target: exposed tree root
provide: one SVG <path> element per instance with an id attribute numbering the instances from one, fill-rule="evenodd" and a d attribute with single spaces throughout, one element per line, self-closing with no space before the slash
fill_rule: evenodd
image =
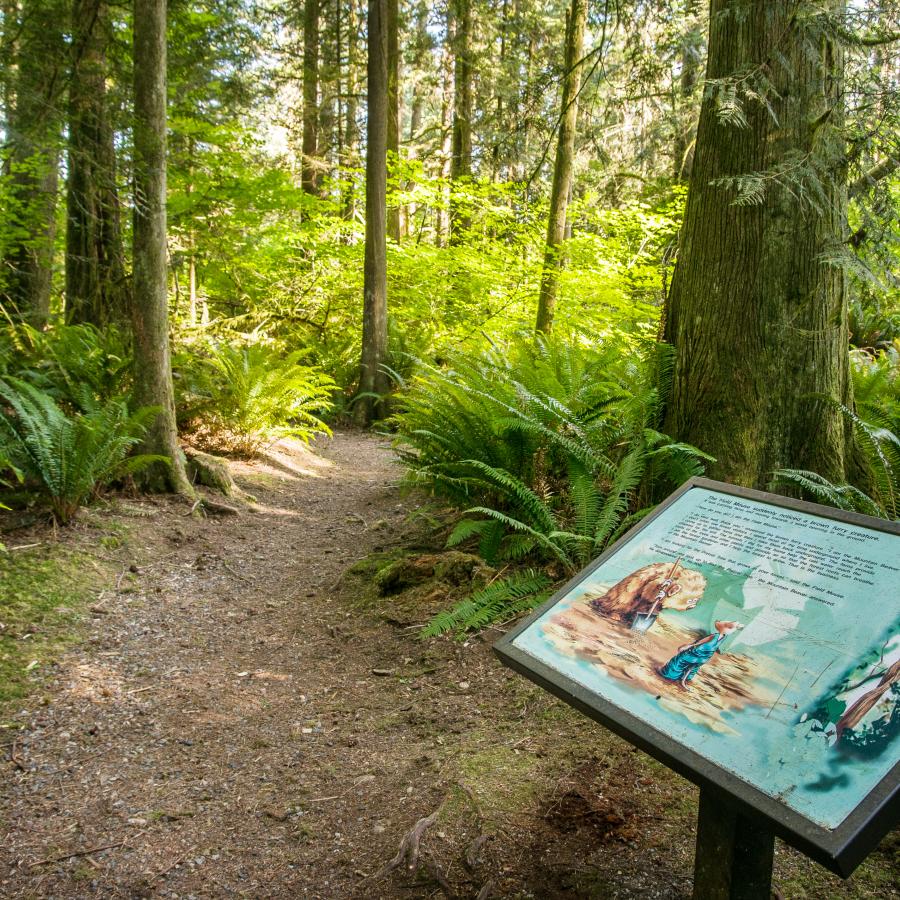
<path id="1" fill-rule="evenodd" d="M 380 878 L 397 868 L 405 862 L 409 871 L 414 872 L 418 866 L 421 840 L 426 830 L 436 822 L 439 810 L 437 810 L 429 816 L 419 819 L 412 828 L 402 838 L 398 852 L 376 876 Z"/>

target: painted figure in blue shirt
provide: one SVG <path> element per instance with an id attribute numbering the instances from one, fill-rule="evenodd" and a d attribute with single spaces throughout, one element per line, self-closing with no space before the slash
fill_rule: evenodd
<path id="1" fill-rule="evenodd" d="M 726 621 L 715 621 L 715 631 L 691 643 L 679 647 L 678 653 L 674 656 L 658 671 L 663 678 L 673 682 L 677 682 L 683 687 L 687 687 L 689 682 L 695 677 L 701 666 L 710 661 L 717 652 L 721 653 L 721 645 L 727 636 L 744 626 L 739 623 Z"/>

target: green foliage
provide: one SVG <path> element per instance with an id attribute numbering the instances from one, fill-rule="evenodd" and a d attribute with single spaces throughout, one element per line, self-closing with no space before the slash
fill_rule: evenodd
<path id="1" fill-rule="evenodd" d="M 421 638 L 425 639 L 452 631 L 459 633 L 481 629 L 498 620 L 511 617 L 534 608 L 548 597 L 551 580 L 545 573 L 532 569 L 525 569 L 506 578 L 494 581 L 449 609 L 435 616 L 420 634 Z"/>
<path id="2" fill-rule="evenodd" d="M 25 323 L 7 324 L 0 334 L 0 374 L 9 373 L 32 384 L 66 406 L 87 411 L 109 399 L 127 400 L 130 394 L 131 382 L 131 351 L 124 337 L 114 327 L 101 331 L 89 325 L 57 325 L 42 331 Z"/>
<path id="3" fill-rule="evenodd" d="M 409 479 L 465 510 L 466 516 L 450 537 L 451 545 L 478 538 L 479 552 L 490 562 L 531 558 L 552 563 L 555 569 L 569 575 L 580 568 L 651 508 L 650 486 L 665 493 L 703 469 L 704 454 L 692 447 L 674 442 L 658 430 L 670 356 L 663 348 L 654 348 L 642 362 L 606 345 L 542 339 L 519 339 L 505 349 L 495 348 L 476 356 L 456 355 L 445 370 L 427 366 L 403 397 L 401 410 L 395 417 L 398 453 L 409 471 Z"/>
<path id="4" fill-rule="evenodd" d="M 27 481 L 35 484 L 48 501 L 55 520 L 61 524 L 68 523 L 90 495 L 112 481 L 165 458 L 151 455 L 127 456 L 139 441 L 148 423 L 159 412 L 154 408 L 145 408 L 132 415 L 123 401 L 109 400 L 85 412 L 66 413 L 51 396 L 23 380 L 7 376 L 0 380 L 0 396 L 6 405 L 0 412 L 0 455 L 6 458 L 10 467 Z"/>
<path id="5" fill-rule="evenodd" d="M 289 171 L 239 128 L 175 123 L 193 138 L 191 165 L 171 172 L 169 205 L 178 327 L 182 334 L 227 342 L 260 329 L 282 350 L 309 347 L 307 361 L 321 366 L 350 394 L 358 374 L 364 241 L 361 172 L 351 167 L 342 168 L 323 184 L 322 197 L 302 193 Z M 391 178 L 389 203 L 407 204 L 408 232 L 401 241 L 388 243 L 388 283 L 392 343 L 417 357 L 439 362 L 453 347 L 480 351 L 490 340 L 503 340 L 532 327 L 543 259 L 547 209 L 544 198 L 530 193 L 523 184 L 474 180 L 454 187 L 454 195 L 469 210 L 468 226 L 451 241 L 439 225 L 447 210 L 450 182 L 428 173 L 422 160 L 400 161 Z M 561 277 L 557 327 L 621 338 L 633 349 L 639 339 L 655 333 L 664 274 L 663 258 L 678 229 L 683 201 L 683 190 L 653 190 L 614 209 L 595 191 L 586 191 L 570 206 L 575 233 L 567 248 L 567 267 Z M 192 261 L 199 285 L 192 310 L 187 287 Z M 403 358 L 396 353 L 389 364 L 396 370 Z"/>
<path id="6" fill-rule="evenodd" d="M 895 345 L 889 349 L 875 354 L 857 351 L 852 355 L 855 409 L 839 406 L 853 430 L 857 449 L 862 456 L 869 494 L 851 484 L 835 484 L 816 473 L 799 470 L 780 470 L 773 474 L 775 483 L 799 489 L 802 494 L 818 502 L 839 508 L 895 520 L 900 519 L 900 346 Z"/>
<path id="7" fill-rule="evenodd" d="M 302 351 L 283 356 L 276 350 L 261 343 L 251 343 L 240 347 L 225 344 L 181 351 L 175 361 L 180 415 L 184 427 L 205 444 L 241 454 L 253 455 L 265 443 L 289 435 L 308 441 L 315 433 L 331 433 L 319 416 L 330 408 L 334 382 L 317 368 L 301 364 Z"/>

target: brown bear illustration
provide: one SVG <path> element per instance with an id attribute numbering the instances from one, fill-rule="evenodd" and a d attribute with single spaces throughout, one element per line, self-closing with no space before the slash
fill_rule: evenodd
<path id="1" fill-rule="evenodd" d="M 631 573 L 600 596 L 590 600 L 590 606 L 596 611 L 608 617 L 630 623 L 637 613 L 649 613 L 654 606 L 657 613 L 664 609 L 672 609 L 682 611 L 694 608 L 701 598 L 706 587 L 706 579 L 701 573 L 670 562 L 660 562 L 647 565 Z"/>

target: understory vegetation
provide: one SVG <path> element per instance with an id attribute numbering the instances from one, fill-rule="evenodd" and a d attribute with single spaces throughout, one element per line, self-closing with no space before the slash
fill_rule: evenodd
<path id="1" fill-rule="evenodd" d="M 286 436 L 307 442 L 353 420 L 392 435 L 409 484 L 434 496 L 457 516 L 446 544 L 475 552 L 500 574 L 466 601 L 432 622 L 425 634 L 476 627 L 518 613 L 599 554 L 687 478 L 707 472 L 726 478 L 729 447 L 678 420 L 679 352 L 694 339 L 676 329 L 701 318 L 715 332 L 718 312 L 685 316 L 684 272 L 706 269 L 687 252 L 715 241 L 691 237 L 689 190 L 701 198 L 723 189 L 724 221 L 788 206 L 815 220 L 831 197 L 840 196 L 840 243 L 824 238 L 790 269 L 835 272 L 843 337 L 819 390 L 795 391 L 799 360 L 770 391 L 778 398 L 798 394 L 796 416 L 829 406 L 845 421 L 850 446 L 837 463 L 811 470 L 800 451 L 742 481 L 874 515 L 900 517 L 900 319 L 897 272 L 896 61 L 892 4 L 858 4 L 840 21 L 821 9 L 790 22 L 798 48 L 839 41 L 842 125 L 824 144 L 841 146 L 839 195 L 828 160 L 814 162 L 811 148 L 791 147 L 767 170 L 692 179 L 701 104 L 707 102 L 721 135 L 751 130 L 762 147 L 781 98 L 770 77 L 704 80 L 703 63 L 718 19 L 694 3 L 583 8 L 579 0 L 498 10 L 469 5 L 401 3 L 386 102 L 391 111 L 384 159 L 366 160 L 371 141 L 364 41 L 367 20 L 354 8 L 258 7 L 241 3 L 172 4 L 166 33 L 168 97 L 161 134 L 167 138 L 167 194 L 156 198 L 167 224 L 156 293 L 143 293 L 139 127 L 148 124 L 138 101 L 144 69 L 135 63 L 143 17 L 102 4 L 68 33 L 57 0 L 35 0 L 27 16 L 16 5 L 0 14 L 8 71 L 4 72 L 0 245 L 0 483 L 4 507 L 36 507 L 63 525 L 106 489 L 157 485 L 191 493 L 180 449 L 250 457 Z M 703 363 L 712 385 L 745 364 L 722 347 Z M 831 296 L 829 285 L 772 284 L 772 296 Z M 821 330 L 793 320 L 765 325 L 818 346 Z M 146 313 L 153 305 L 167 327 L 149 343 Z M 64 59 L 65 78 L 44 79 L 43 60 Z M 836 392 L 850 350 L 853 391 Z M 373 165 L 385 177 L 383 195 L 371 195 Z M 729 308 L 752 308 L 737 284 Z M 80 47 L 91 47 L 89 71 L 83 68 Z M 366 256 L 375 236 L 383 257 Z M 785 73 L 806 90 L 805 74 Z"/>

